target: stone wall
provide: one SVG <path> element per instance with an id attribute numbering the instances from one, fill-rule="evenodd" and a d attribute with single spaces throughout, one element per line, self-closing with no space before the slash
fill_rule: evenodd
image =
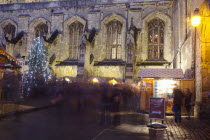
<path id="1" fill-rule="evenodd" d="M 140 67 L 136 66 L 137 63 L 145 61 L 148 57 L 147 47 L 147 32 L 148 30 L 147 23 L 154 18 L 159 18 L 165 22 L 164 57 L 167 62 L 172 62 L 173 58 L 174 50 L 172 42 L 172 1 L 166 1 L 164 0 L 160 1 L 152 0 L 146 2 L 142 0 L 134 0 L 130 1 L 126 0 L 122 1 L 116 0 L 109 1 L 105 0 L 100 1 L 84 0 L 78 1 L 49 2 L 41 3 L 36 3 L 14 4 L 0 5 L 0 24 L 1 30 L 8 23 L 13 24 L 16 28 L 16 34 L 22 31 L 26 32 L 20 43 L 13 45 L 7 42 L 7 51 L 15 56 L 13 48 L 15 48 L 21 56 L 28 56 L 28 52 L 29 52 L 35 37 L 34 28 L 41 23 L 46 23 L 48 26 L 48 31 L 47 38 L 49 38 L 53 32 L 57 29 L 60 33 L 56 40 L 52 44 L 45 42 L 45 44 L 49 49 L 49 57 L 55 54 L 56 56 L 55 62 L 53 63 L 52 67 L 57 76 L 69 76 L 76 77 L 79 71 L 79 66 L 55 66 L 57 61 L 62 61 L 69 58 L 69 34 L 68 29 L 69 25 L 75 21 L 78 21 L 83 24 L 85 30 L 87 24 L 88 32 L 95 28 L 97 32 L 92 43 L 86 44 L 86 49 L 84 69 L 84 75 L 87 77 L 91 76 L 114 77 L 121 79 L 125 79 L 125 66 L 94 66 L 94 62 L 103 60 L 107 58 L 106 47 L 106 24 L 112 20 L 117 20 L 122 23 L 122 53 L 121 57 L 122 61 L 126 61 L 126 56 L 127 50 L 126 41 L 128 30 L 131 25 L 131 19 L 133 19 L 133 24 L 138 30 L 135 48 L 133 67 L 133 79 L 137 79 Z M 90 65 L 90 54 L 94 54 L 94 60 Z M 153 67 L 153 65 L 143 66 L 146 67 Z M 164 67 L 163 65 L 157 67 Z"/>
<path id="2" fill-rule="evenodd" d="M 17 3 L 34 3 L 43 2 L 41 3 L 46 2 L 50 2 L 55 1 L 59 2 L 62 1 L 60 2 L 65 1 L 70 2 L 78 4 L 94 4 L 92 5 L 101 4 L 110 4 L 121 3 L 125 3 L 129 2 L 126 0 L 1 0 L 0 3 L 1 4 Z M 133 1 L 129 1 L 130 2 L 145 2 L 145 0 L 131 0 Z M 161 1 L 159 0 L 147 0 L 150 2 L 156 2 Z M 173 0 L 160 0 L 162 1 L 171 1 Z"/>
<path id="3" fill-rule="evenodd" d="M 174 59 L 173 64 L 175 68 L 179 68 L 183 69 L 184 74 L 186 79 L 190 79 L 193 78 L 194 64 L 194 52 L 192 46 L 193 46 L 192 37 L 192 27 L 190 23 L 191 16 L 191 12 L 192 2 L 190 1 L 185 1 L 179 0 L 175 2 L 173 8 L 173 23 L 174 21 L 173 28 L 174 30 L 173 35 L 174 53 Z"/>
<path id="4" fill-rule="evenodd" d="M 198 0 L 189 1 L 191 0 L 185 1 L 179 0 L 174 2 L 173 9 L 173 13 L 175 13 L 173 16 L 174 25 L 173 23 L 174 33 L 174 43 L 175 54 L 174 59 L 175 57 L 174 66 L 177 68 L 182 68 L 185 74 L 185 78 L 190 78 L 195 79 L 195 89 L 196 99 L 195 116 L 198 116 L 199 110 L 199 105 L 202 100 L 202 91 L 209 91 L 209 63 L 208 61 L 210 60 L 207 55 L 209 46 L 208 43 L 203 43 L 210 38 L 206 37 L 208 36 L 210 30 L 207 18 L 202 18 L 201 24 L 197 27 L 193 27 L 190 22 L 196 8 L 199 8 L 200 10 L 199 14 L 202 16 L 207 15 L 209 16 L 209 10 L 207 0 L 202 0 L 196 1 Z M 201 41 L 204 40 L 204 42 Z"/>
<path id="5" fill-rule="evenodd" d="M 210 35 L 209 37 L 210 31 L 210 12 L 209 7 L 206 0 L 206 2 L 201 6 L 200 11 L 201 16 L 203 16 L 200 28 L 199 28 L 200 30 L 198 32 L 198 41 L 200 42 L 201 46 L 201 52 L 202 62 L 201 66 L 202 82 L 202 90 L 203 92 L 207 91 L 210 92 L 210 58 L 210 39 Z"/>

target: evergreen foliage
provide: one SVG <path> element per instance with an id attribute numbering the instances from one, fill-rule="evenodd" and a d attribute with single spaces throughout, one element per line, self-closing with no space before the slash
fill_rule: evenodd
<path id="1" fill-rule="evenodd" d="M 51 77 L 49 66 L 48 50 L 47 47 L 44 46 L 43 42 L 40 37 L 37 37 L 34 41 L 33 45 L 30 52 L 28 60 L 28 65 L 29 67 L 28 72 L 25 77 L 25 93 L 23 93 L 27 96 L 31 94 L 31 93 L 36 94 L 40 94 L 48 82 Z"/>

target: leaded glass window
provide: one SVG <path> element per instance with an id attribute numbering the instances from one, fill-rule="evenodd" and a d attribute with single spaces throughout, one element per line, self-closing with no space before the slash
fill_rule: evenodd
<path id="1" fill-rule="evenodd" d="M 164 29 L 165 25 L 163 21 L 158 18 L 156 18 L 152 20 L 148 23 L 148 59 L 164 59 Z"/>
<path id="2" fill-rule="evenodd" d="M 8 24 L 3 28 L 4 34 L 4 35 L 8 37 L 9 41 L 10 40 L 15 37 L 15 33 L 16 27 L 10 23 Z"/>
<path id="3" fill-rule="evenodd" d="M 38 24 L 35 28 L 35 36 L 38 37 L 46 36 L 48 33 L 48 28 L 47 24 L 43 23 Z"/>
<path id="4" fill-rule="evenodd" d="M 69 26 L 69 46 L 70 44 L 69 49 L 69 58 L 72 59 L 78 59 L 78 55 L 80 43 L 81 38 L 83 31 L 83 27 L 84 27 L 82 23 L 81 25 L 81 23 L 77 21 L 73 23 Z"/>
<path id="5" fill-rule="evenodd" d="M 121 57 L 121 52 L 122 36 L 122 23 L 120 23 L 120 22 L 116 20 L 113 20 L 107 24 L 107 59 L 120 59 Z"/>

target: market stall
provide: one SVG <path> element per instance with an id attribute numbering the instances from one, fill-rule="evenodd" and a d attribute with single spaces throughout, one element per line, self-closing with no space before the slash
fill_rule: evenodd
<path id="1" fill-rule="evenodd" d="M 10 77 L 13 77 L 11 73 L 15 74 L 18 72 L 16 72 L 20 67 L 21 69 L 21 64 L 17 59 L 13 57 L 9 54 L 3 50 L 1 48 L 0 51 L 0 99 L 2 96 L 2 83 L 5 72 L 7 76 L 6 78 L 8 81 Z M 9 73 L 11 74 L 8 74 Z"/>
<path id="2" fill-rule="evenodd" d="M 172 110 L 171 110 L 173 102 L 173 90 L 175 87 L 178 88 L 183 91 L 183 89 L 188 88 L 193 92 L 194 92 L 194 81 L 191 79 L 183 79 L 184 77 L 183 73 L 181 69 L 152 69 L 146 68 L 144 69 L 140 69 L 139 78 L 140 78 L 139 83 L 139 84 L 141 88 L 141 94 L 140 109 L 146 111 L 148 111 L 149 107 L 149 98 L 152 97 L 158 97 L 165 98 L 166 100 L 166 113 L 172 113 Z M 185 110 L 183 107 L 183 112 L 185 112 Z"/>

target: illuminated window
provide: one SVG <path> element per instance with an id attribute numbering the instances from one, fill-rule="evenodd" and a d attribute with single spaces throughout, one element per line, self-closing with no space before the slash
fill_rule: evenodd
<path id="1" fill-rule="evenodd" d="M 121 40 L 122 36 L 121 38 L 122 34 L 121 36 L 122 29 L 122 25 L 119 21 L 115 20 L 113 20 L 107 24 L 107 58 L 110 59 L 121 59 L 121 46 L 122 40 L 121 42 L 122 38 Z"/>
<path id="2" fill-rule="evenodd" d="M 165 25 L 163 21 L 158 18 L 156 18 L 152 20 L 148 23 L 148 59 L 163 59 L 164 57 L 164 29 Z"/>
<path id="3" fill-rule="evenodd" d="M 78 52 L 80 44 L 81 37 L 83 32 L 83 24 L 80 24 L 82 23 L 75 21 L 77 22 L 72 23 L 69 27 L 69 46 L 70 44 L 69 49 L 69 58 L 72 59 L 78 59 Z M 83 51 L 79 52 L 83 54 L 81 55 L 84 55 L 84 52 Z"/>
<path id="4" fill-rule="evenodd" d="M 48 28 L 47 24 L 43 23 L 38 24 L 35 28 L 35 35 L 36 37 L 40 37 L 44 36 L 48 34 Z"/>

